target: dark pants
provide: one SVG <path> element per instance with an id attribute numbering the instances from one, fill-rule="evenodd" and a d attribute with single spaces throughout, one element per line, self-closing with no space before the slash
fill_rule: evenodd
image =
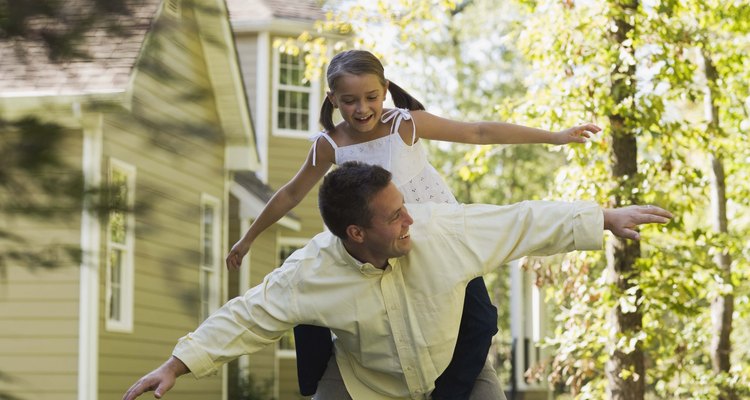
<path id="1" fill-rule="evenodd" d="M 466 289 L 466 294 L 456 347 L 450 364 L 435 382 L 435 389 L 432 394 L 433 400 L 449 400 L 468 399 L 477 378 L 485 364 L 492 338 L 497 332 L 497 310 L 491 303 L 483 278 L 479 277 L 469 282 Z M 327 364 L 332 354 L 331 334 L 329 329 L 310 325 L 298 325 L 294 330 L 297 358 L 297 368 L 300 393 L 307 396 L 312 395 L 316 392 L 318 382 L 325 372 Z"/>

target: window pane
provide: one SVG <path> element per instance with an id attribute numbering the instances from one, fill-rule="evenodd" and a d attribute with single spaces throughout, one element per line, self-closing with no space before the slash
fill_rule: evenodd
<path id="1" fill-rule="evenodd" d="M 203 265 L 212 265 L 214 257 L 213 251 L 214 251 L 213 245 L 214 239 L 213 235 L 214 233 L 214 208 L 209 205 L 204 205 L 203 222 Z"/>
<path id="2" fill-rule="evenodd" d="M 117 211 L 110 214 L 110 240 L 113 242 L 123 244 L 125 243 L 126 231 L 126 222 L 125 213 Z"/>
<path id="3" fill-rule="evenodd" d="M 201 290 L 201 318 L 204 319 L 209 316 L 211 311 L 210 307 L 211 291 L 211 284 L 212 274 L 210 270 L 202 269 L 201 272 L 201 281 L 202 285 Z"/>
<path id="4" fill-rule="evenodd" d="M 309 128 L 309 113 L 305 112 L 300 114 L 299 113 L 301 131 L 302 130 L 308 130 Z"/>
<path id="5" fill-rule="evenodd" d="M 286 54 L 280 54 L 278 67 L 279 83 L 280 87 L 277 89 L 276 118 L 277 116 L 276 127 L 280 129 L 284 129 L 302 131 L 308 131 L 310 128 L 309 120 L 310 94 L 311 83 L 304 81 L 305 64 L 303 56 L 294 56 Z"/>
<path id="6" fill-rule="evenodd" d="M 122 264 L 123 260 L 122 251 L 114 249 L 110 253 L 110 275 L 109 273 L 110 281 L 110 297 L 109 318 L 117 321 L 121 320 L 122 288 L 121 284 L 122 278 Z"/>
<path id="7" fill-rule="evenodd" d="M 287 331 L 281 338 L 279 342 L 279 349 L 284 350 L 293 350 L 295 349 L 295 345 L 294 336 L 292 332 L 293 331 Z"/>

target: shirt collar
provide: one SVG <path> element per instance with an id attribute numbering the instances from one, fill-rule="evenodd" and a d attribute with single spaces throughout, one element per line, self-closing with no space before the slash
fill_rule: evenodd
<path id="1" fill-rule="evenodd" d="M 372 263 L 364 263 L 358 260 L 348 252 L 343 244 L 343 242 L 340 238 L 336 238 L 338 250 L 346 264 L 359 270 L 363 275 L 370 276 L 379 276 L 390 269 L 382 269 L 376 268 Z M 398 262 L 398 258 L 389 258 L 388 263 L 392 269 Z"/>

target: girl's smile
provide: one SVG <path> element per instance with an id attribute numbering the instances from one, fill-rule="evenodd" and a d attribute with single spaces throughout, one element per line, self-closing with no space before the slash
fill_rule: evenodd
<path id="1" fill-rule="evenodd" d="M 356 75 L 352 74 L 344 74 L 336 80 L 335 88 L 327 95 L 336 108 L 338 108 L 342 118 L 349 127 L 358 133 L 371 133 L 378 127 L 379 119 L 382 114 L 387 85 L 383 86 L 377 76 L 373 74 Z"/>

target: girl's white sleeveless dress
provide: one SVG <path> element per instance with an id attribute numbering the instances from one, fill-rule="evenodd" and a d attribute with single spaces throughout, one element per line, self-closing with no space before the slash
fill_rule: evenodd
<path id="1" fill-rule="evenodd" d="M 381 119 L 385 123 L 393 119 L 389 135 L 366 142 L 339 147 L 324 130 L 312 136 L 313 146 L 313 165 L 315 165 L 317 139 L 322 136 L 331 144 L 335 152 L 335 164 L 340 165 L 348 161 L 358 161 L 381 166 L 391 172 L 393 182 L 403 194 L 405 203 L 423 203 L 427 202 L 448 203 L 458 203 L 445 182 L 432 165 L 428 162 L 426 153 L 420 141 L 416 141 L 416 127 L 412 120 L 413 130 L 411 144 L 405 144 L 397 130 L 402 120 L 411 120 L 411 115 L 407 109 L 395 108 L 384 112 Z"/>

